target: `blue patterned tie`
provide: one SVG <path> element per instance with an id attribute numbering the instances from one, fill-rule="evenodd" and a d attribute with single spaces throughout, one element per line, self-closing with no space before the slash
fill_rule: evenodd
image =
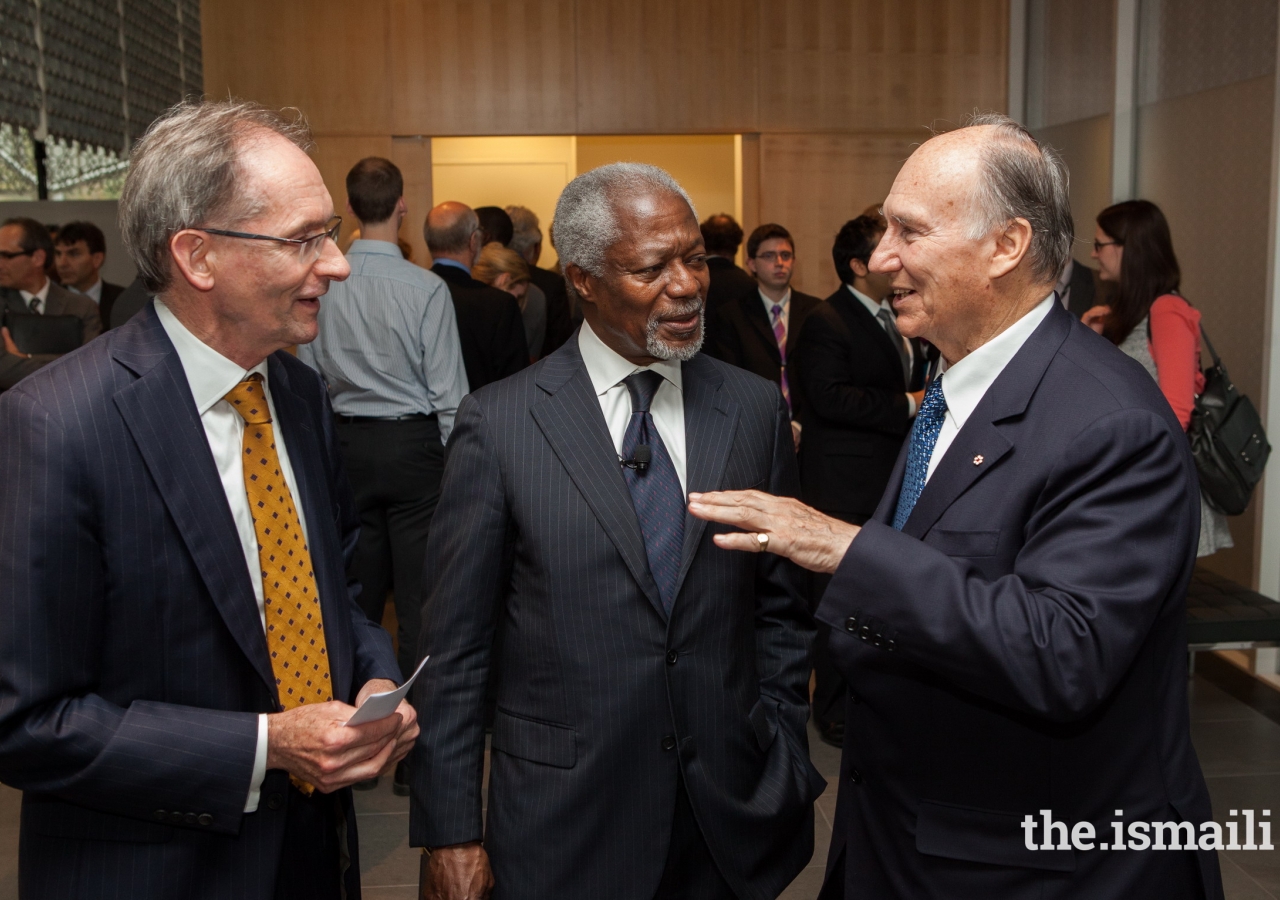
<path id="1" fill-rule="evenodd" d="M 898 499 L 893 525 L 896 530 L 903 529 L 925 486 L 930 459 L 944 421 L 947 408 L 945 396 L 941 388 L 942 375 L 932 381 L 927 389 L 911 431 L 909 448 L 902 485 Z"/>
<path id="2" fill-rule="evenodd" d="M 669 615 L 675 599 L 676 584 L 680 568 L 684 533 L 685 499 L 677 473 L 650 414 L 650 406 L 663 378 L 657 371 L 645 370 L 633 374 L 624 379 L 632 400 L 632 414 L 623 441 L 622 455 L 625 460 L 634 459 L 637 445 L 649 445 L 652 457 L 644 472 L 627 466 L 623 470 L 640 526 L 651 573 L 658 587 L 665 611 Z"/>

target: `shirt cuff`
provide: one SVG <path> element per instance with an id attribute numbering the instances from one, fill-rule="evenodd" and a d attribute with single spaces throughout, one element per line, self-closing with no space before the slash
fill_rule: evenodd
<path id="1" fill-rule="evenodd" d="M 918 412 L 916 400 L 910 392 L 906 394 L 908 405 L 909 418 L 914 418 Z"/>
<path id="2" fill-rule="evenodd" d="M 268 729 L 267 714 L 259 714 L 257 740 L 254 765 L 244 813 L 255 813 L 259 804 L 261 787 L 265 776 L 268 751 Z"/>

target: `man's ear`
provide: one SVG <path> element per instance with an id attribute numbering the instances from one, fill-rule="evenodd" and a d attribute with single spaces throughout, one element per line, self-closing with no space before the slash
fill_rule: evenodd
<path id="1" fill-rule="evenodd" d="M 101 268 L 105 261 L 105 253 L 93 253 L 91 256 L 92 263 L 96 270 Z"/>
<path id="2" fill-rule="evenodd" d="M 564 270 L 567 279 L 582 300 L 595 304 L 597 300 L 595 289 L 595 280 L 591 275 L 576 264 L 568 264 Z"/>
<path id="3" fill-rule="evenodd" d="M 48 256 L 45 250 L 38 249 L 32 252 L 31 257 L 32 265 L 42 270 L 45 270 L 48 260 Z"/>
<path id="4" fill-rule="evenodd" d="M 868 265 L 861 260 L 856 258 L 850 258 L 849 265 L 855 276 L 862 278 L 866 278 L 869 272 Z"/>
<path id="5" fill-rule="evenodd" d="M 204 292 L 211 290 L 215 284 L 215 261 L 211 243 L 206 233 L 191 229 L 184 229 L 173 235 L 169 242 L 170 253 L 176 267 L 186 281 L 195 289 Z"/>
<path id="6" fill-rule="evenodd" d="M 1027 219 L 1019 217 L 1010 221 L 1004 230 L 995 236 L 995 244 L 989 267 L 989 275 L 992 280 L 1000 278 L 1016 269 L 1021 263 L 1030 249 L 1033 233 L 1031 225 Z"/>
<path id="7" fill-rule="evenodd" d="M 758 276 L 755 259 L 751 257 L 747 257 L 745 260 L 745 265 L 748 272 L 754 276 Z"/>

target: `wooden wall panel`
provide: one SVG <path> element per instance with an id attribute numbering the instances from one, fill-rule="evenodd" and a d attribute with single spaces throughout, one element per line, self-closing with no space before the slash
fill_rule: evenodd
<path id="1" fill-rule="evenodd" d="M 389 58 L 391 75 L 392 133 L 438 135 L 573 134 L 576 126 L 576 104 L 574 36 L 574 0 L 410 0 L 390 0 Z"/>
<path id="2" fill-rule="evenodd" d="M 413 247 L 413 262 L 428 267 L 430 260 L 423 234 L 425 217 L 432 205 L 431 156 L 431 143 L 429 139 L 393 139 L 389 136 L 346 136 L 320 135 L 313 158 L 323 177 L 333 200 L 336 212 L 344 217 L 340 246 L 346 247 L 357 224 L 346 208 L 345 176 L 357 161 L 368 156 L 379 156 L 390 159 L 401 169 L 405 184 L 405 196 L 408 212 L 399 235 Z"/>
<path id="3" fill-rule="evenodd" d="M 579 0 L 577 7 L 577 71 L 578 133 L 712 133 L 759 130 L 756 126 L 756 71 L 758 54 L 756 0 L 644 0 Z"/>
<path id="4" fill-rule="evenodd" d="M 796 243 L 797 262 L 793 284 L 803 292 L 826 298 L 839 285 L 829 253 L 836 233 L 845 222 L 861 213 L 869 204 L 883 202 L 899 169 L 918 141 L 908 134 L 867 136 L 818 134 L 765 134 L 760 137 L 760 222 L 779 222 L 791 231 Z"/>
<path id="5" fill-rule="evenodd" d="M 1007 109 L 1008 0 L 759 0 L 761 54 L 759 82 L 760 131 L 855 131 L 911 128 L 930 125 L 937 119 L 954 121 L 977 108 L 987 111 Z"/>
<path id="6" fill-rule="evenodd" d="M 296 106 L 306 114 L 317 134 L 390 134 L 390 92 L 385 50 L 388 24 L 387 0 L 364 0 L 358 4 L 343 0 L 206 0 L 202 3 L 203 67 L 206 94 L 215 97 L 237 96 L 275 107 Z"/>

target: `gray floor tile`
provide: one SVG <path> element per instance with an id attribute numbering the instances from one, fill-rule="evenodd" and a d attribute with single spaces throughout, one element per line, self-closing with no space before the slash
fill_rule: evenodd
<path id="1" fill-rule="evenodd" d="M 1206 776 L 1280 773 L 1280 726 L 1264 717 L 1256 715 L 1251 718 L 1243 718 L 1191 724 L 1193 743 Z"/>
<path id="2" fill-rule="evenodd" d="M 780 896 L 780 900 L 814 900 L 822 886 L 824 871 L 822 866 L 812 865 L 805 868 L 792 883 Z"/>
<path id="3" fill-rule="evenodd" d="M 1251 719 L 1259 716 L 1259 714 L 1204 678 L 1196 677 L 1189 682 L 1188 689 L 1190 704 L 1190 716 L 1193 723 L 1213 722 L 1237 719 Z"/>
<path id="4" fill-rule="evenodd" d="M 1275 895 L 1261 886 L 1254 878 L 1234 862 L 1220 854 L 1224 895 L 1227 900 L 1276 900 Z"/>

